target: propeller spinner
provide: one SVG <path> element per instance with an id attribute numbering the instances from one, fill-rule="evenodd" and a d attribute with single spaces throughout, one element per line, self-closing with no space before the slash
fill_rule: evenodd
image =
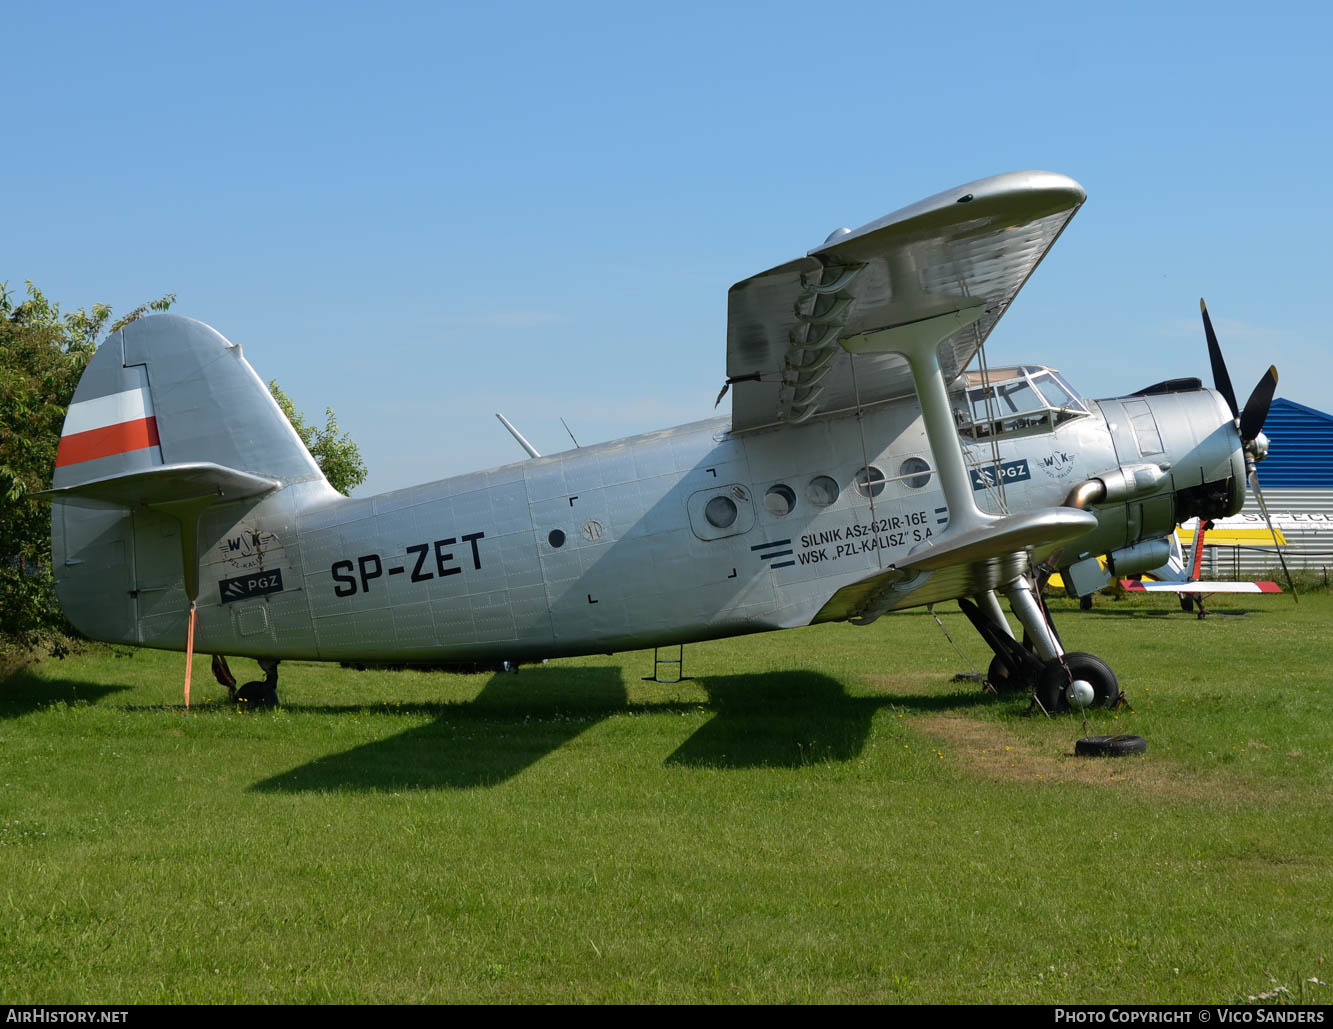
<path id="1" fill-rule="evenodd" d="M 1278 542 L 1275 530 L 1260 488 L 1256 465 L 1267 456 L 1269 443 L 1261 430 L 1272 402 L 1278 379 L 1276 367 L 1270 366 L 1250 395 L 1243 410 L 1239 408 L 1234 391 L 1206 305 L 1201 297 L 1200 304 L 1215 386 L 1227 402 L 1234 418 L 1241 438 L 1249 486 L 1253 490 L 1268 527 L 1293 599 L 1298 602 L 1295 587 Z"/>

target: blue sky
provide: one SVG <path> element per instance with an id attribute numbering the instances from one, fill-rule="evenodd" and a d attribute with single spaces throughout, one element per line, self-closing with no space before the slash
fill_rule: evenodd
<path id="1" fill-rule="evenodd" d="M 1042 167 L 1078 178 L 1090 199 L 987 343 L 991 362 L 1049 362 L 1089 396 L 1117 395 L 1174 375 L 1210 376 L 1196 302 L 1207 297 L 1241 402 L 1270 362 L 1280 368 L 1279 396 L 1333 410 L 1323 243 L 1333 237 L 1333 78 L 1327 57 L 1333 17 L 1317 7 L 1217 4 L 1092 15 L 1067 6 L 846 4 L 836 4 L 35 4 L 0 12 L 0 84 L 9 114 L 0 169 L 0 281 L 32 280 L 67 309 L 105 300 L 119 312 L 171 290 L 180 312 L 214 324 L 311 416 L 331 404 L 372 469 L 362 495 L 522 458 L 492 413 L 500 409 L 544 452 L 568 448 L 561 415 L 585 444 L 709 416 L 724 375 L 726 292 L 731 283 L 806 252 L 837 226 L 857 226 L 922 197 L 993 172 Z"/>

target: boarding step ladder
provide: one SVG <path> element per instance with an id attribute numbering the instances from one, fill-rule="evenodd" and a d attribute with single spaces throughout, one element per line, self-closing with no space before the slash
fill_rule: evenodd
<path id="1" fill-rule="evenodd" d="M 667 684 L 689 681 L 691 677 L 683 676 L 683 644 L 675 646 L 676 657 L 662 657 L 663 652 L 669 654 L 673 647 L 654 648 L 654 656 L 653 675 L 643 677 L 643 681 L 650 681 Z M 661 672 L 664 667 L 668 670 L 673 666 L 675 670 L 675 678 L 667 679 L 661 677 Z"/>

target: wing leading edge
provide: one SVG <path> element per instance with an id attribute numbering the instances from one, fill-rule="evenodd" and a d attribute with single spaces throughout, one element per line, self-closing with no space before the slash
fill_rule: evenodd
<path id="1" fill-rule="evenodd" d="M 960 374 L 1086 197 L 1083 188 L 1072 179 L 1052 173 L 1031 171 L 992 176 L 933 196 L 850 232 L 837 233 L 807 255 L 735 284 L 729 292 L 727 372 L 733 387 L 733 429 L 739 431 L 799 421 L 865 404 L 911 394 L 915 387 L 905 359 L 900 354 L 858 353 L 853 380 L 852 358 L 856 337 L 942 317 L 955 317 L 958 327 L 939 344 L 940 363 L 947 382 Z"/>

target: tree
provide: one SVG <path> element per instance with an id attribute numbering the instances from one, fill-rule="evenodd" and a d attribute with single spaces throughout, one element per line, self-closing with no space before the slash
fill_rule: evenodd
<path id="1" fill-rule="evenodd" d="M 0 283 L 0 650 L 25 652 L 42 645 L 56 644 L 70 632 L 56 599 L 50 564 L 50 508 L 30 494 L 49 488 L 66 411 L 89 359 L 96 349 L 112 311 L 105 303 L 65 314 L 29 281 L 24 301 L 18 303 L 5 283 Z M 331 409 L 323 430 L 308 426 L 275 384 L 270 384 L 276 399 L 332 484 L 343 493 L 365 480 L 367 470 L 351 437 L 340 433 Z M 170 310 L 177 297 L 169 294 L 136 307 L 109 327 L 113 332 L 148 314 Z"/>
<path id="2" fill-rule="evenodd" d="M 66 627 L 55 598 L 50 566 L 49 542 L 50 512 L 47 504 L 30 496 L 50 485 L 65 412 L 112 309 L 103 303 L 65 314 L 30 281 L 26 285 L 26 299 L 17 304 L 6 284 L 0 282 L 0 648 L 25 650 L 58 637 Z M 116 330 L 150 311 L 166 311 L 176 299 L 172 293 L 138 307 L 112 326 Z"/>
<path id="3" fill-rule="evenodd" d="M 323 429 L 307 424 L 303 412 L 297 412 L 292 402 L 273 379 L 268 384 L 271 393 L 332 486 L 345 495 L 366 480 L 368 470 L 359 453 L 359 449 L 348 433 L 340 433 L 333 409 L 325 408 L 326 422 Z"/>

